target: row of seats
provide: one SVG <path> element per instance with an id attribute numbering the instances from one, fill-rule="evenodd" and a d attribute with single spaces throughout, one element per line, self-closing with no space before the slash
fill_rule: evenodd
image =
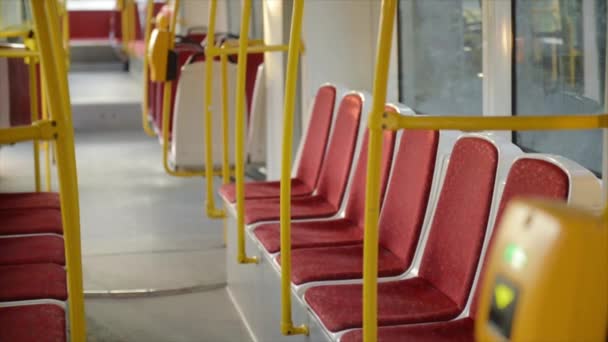
<path id="1" fill-rule="evenodd" d="M 65 264 L 64 243 L 59 196 L 55 193 L 1 193 L 0 198 L 0 270 L 0 341 L 32 342 L 49 341 L 67 341 L 67 336 L 65 307 L 68 297 Z"/>
<path id="2" fill-rule="evenodd" d="M 379 224 L 378 276 L 384 278 L 378 287 L 379 341 L 421 340 L 426 341 L 455 340 L 472 341 L 478 284 L 486 253 L 506 205 L 512 198 L 521 196 L 551 198 L 589 207 L 600 205 L 600 184 L 592 173 L 573 162 L 557 156 L 524 153 L 510 142 L 492 134 L 469 134 L 423 130 L 406 130 L 397 134 L 385 132 L 382 162 L 382 206 Z M 361 340 L 362 311 L 363 227 L 367 154 L 367 131 L 356 129 L 362 122 L 364 94 L 350 93 L 341 98 L 333 122 L 331 108 L 338 99 L 333 86 L 328 85 L 319 89 L 313 109 L 309 130 L 303 142 L 301 157 L 293 179 L 292 218 L 292 284 L 328 333 L 349 342 Z M 246 183 L 245 219 L 250 234 L 269 257 L 280 265 L 280 239 L 278 186 L 276 182 Z M 227 203 L 234 203 L 234 186 L 224 186 L 220 192 Z M 399 107 L 387 107 L 388 111 L 400 112 Z M 358 140 L 362 140 L 361 149 L 356 148 Z"/>

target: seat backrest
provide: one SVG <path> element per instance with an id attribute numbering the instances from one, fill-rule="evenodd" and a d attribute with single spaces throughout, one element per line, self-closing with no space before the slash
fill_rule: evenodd
<path id="1" fill-rule="evenodd" d="M 368 154 L 369 134 L 368 130 L 366 130 L 364 137 L 355 172 L 353 181 L 346 206 L 345 212 L 345 216 L 362 230 L 364 226 L 366 183 Z M 385 191 L 393 160 L 394 149 L 395 145 L 396 135 L 394 131 L 384 131 L 383 136 L 383 151 L 381 163 L 381 204 L 382 206 Z M 387 107 L 386 110 L 395 110 L 393 108 Z"/>
<path id="2" fill-rule="evenodd" d="M 379 227 L 380 231 L 380 245 L 397 256 L 402 263 L 404 268 L 408 268 L 412 262 L 423 225 L 428 205 L 435 167 L 439 138 L 439 132 L 426 130 L 405 130 L 401 136 L 400 143 L 394 163 L 392 176 L 388 188 L 385 202 L 380 215 Z"/>
<path id="3" fill-rule="evenodd" d="M 498 149 L 493 143 L 480 137 L 463 137 L 458 140 L 454 146 L 436 207 L 430 231 L 420 266 L 420 275 L 449 297 L 461 308 L 465 306 L 474 277 L 479 257 L 485 236 L 493 197 L 498 161 Z"/>
<path id="4" fill-rule="evenodd" d="M 311 189 L 315 189 L 319 178 L 321 168 L 325 154 L 326 147 L 329 137 L 336 97 L 336 87 L 327 85 L 319 88 L 315 98 L 308 129 L 304 140 L 300 159 L 296 175 L 297 178 L 304 183 Z"/>
<path id="5" fill-rule="evenodd" d="M 323 197 L 333 206 L 338 209 L 342 201 L 348 181 L 354 155 L 356 150 L 363 105 L 363 98 L 358 94 L 353 93 L 343 97 L 337 112 L 337 116 L 330 142 L 323 163 L 319 177 L 319 181 L 317 189 L 317 194 Z"/>
<path id="6" fill-rule="evenodd" d="M 497 234 L 505 207 L 515 197 L 537 197 L 567 201 L 570 189 L 570 181 L 567 173 L 557 165 L 549 161 L 540 159 L 523 157 L 515 161 L 509 171 L 500 203 L 495 223 L 495 228 L 487 248 L 485 255 L 490 255 L 492 245 L 494 238 Z M 471 317 L 475 317 L 477 310 L 477 302 L 481 288 L 478 283 L 477 285 L 470 313 Z M 485 265 L 487 258 L 484 258 L 481 274 L 485 271 Z"/>

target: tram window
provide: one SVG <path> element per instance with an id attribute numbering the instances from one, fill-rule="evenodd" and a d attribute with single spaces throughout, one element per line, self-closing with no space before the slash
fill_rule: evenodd
<path id="1" fill-rule="evenodd" d="M 0 1 L 0 28 L 4 27 L 17 26 L 23 24 L 27 20 L 26 15 L 27 17 L 26 3 L 23 1 Z"/>
<path id="2" fill-rule="evenodd" d="M 606 0 L 514 0 L 513 102 L 514 115 L 539 114 L 555 114 L 598 113 L 603 112 L 604 76 L 606 45 Z M 601 159 L 602 137 L 600 131 L 548 132 L 514 132 L 514 141 L 524 149 L 533 151 L 559 154 L 575 160 L 598 174 L 601 172 Z"/>
<path id="3" fill-rule="evenodd" d="M 263 39 L 263 0 L 253 0 L 252 3 L 251 23 L 250 32 L 250 39 Z M 241 2 L 230 0 L 226 2 L 228 14 L 228 29 L 230 33 L 239 34 L 240 30 L 241 10 Z"/>
<path id="4" fill-rule="evenodd" d="M 482 45 L 481 0 L 441 0 L 437 1 L 421 0 L 399 0 L 399 77 L 400 101 L 411 107 L 417 112 L 430 114 L 479 115 L 482 111 Z"/>

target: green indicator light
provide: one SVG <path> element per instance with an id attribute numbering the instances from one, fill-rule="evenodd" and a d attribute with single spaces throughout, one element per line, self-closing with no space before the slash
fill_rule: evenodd
<path id="1" fill-rule="evenodd" d="M 503 256 L 506 262 L 510 264 L 514 269 L 518 270 L 522 269 L 527 263 L 527 256 L 522 248 L 512 243 L 507 245 Z"/>

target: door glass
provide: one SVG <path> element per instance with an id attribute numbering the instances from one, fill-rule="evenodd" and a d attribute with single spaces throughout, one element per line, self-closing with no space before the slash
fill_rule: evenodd
<path id="1" fill-rule="evenodd" d="M 399 67 L 400 101 L 418 112 L 432 114 L 463 115 L 461 114 L 478 115 L 482 114 L 482 45 L 481 0 L 400 0 L 399 5 Z"/>
<path id="2" fill-rule="evenodd" d="M 600 113 L 604 111 L 603 107 L 606 42 L 606 0 L 514 0 L 514 31 L 513 78 L 514 113 L 518 115 Z M 514 137 L 516 143 L 527 150 L 563 155 L 598 173 L 601 171 L 601 151 L 602 147 L 601 132 L 597 131 L 527 132 L 515 132 Z"/>

